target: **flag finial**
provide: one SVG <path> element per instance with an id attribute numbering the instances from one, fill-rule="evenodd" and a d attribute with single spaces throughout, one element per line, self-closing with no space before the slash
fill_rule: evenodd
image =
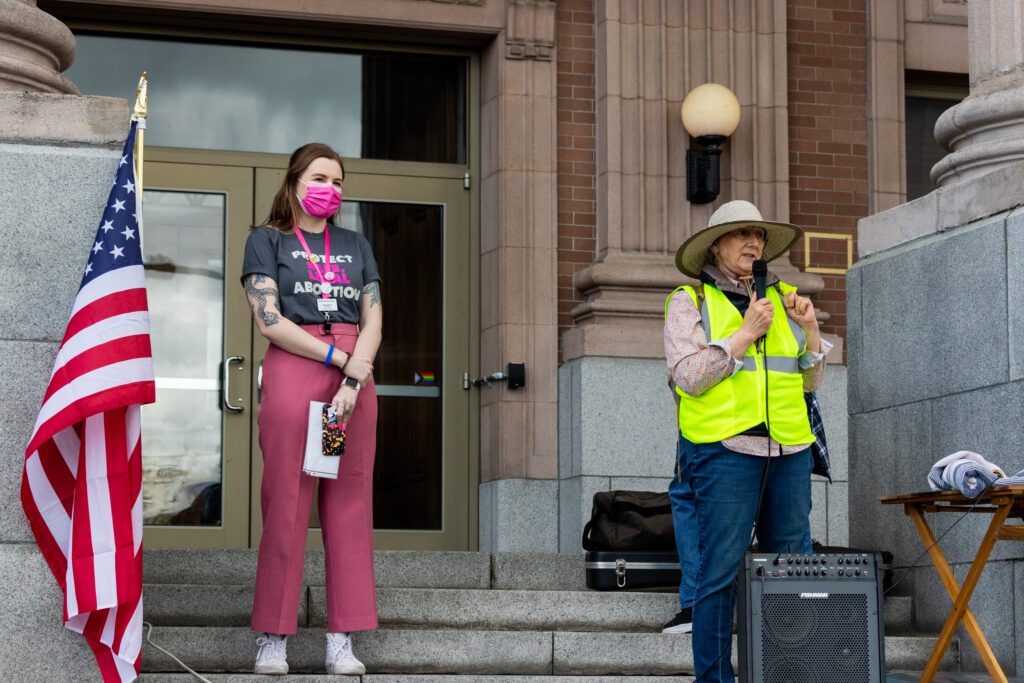
<path id="1" fill-rule="evenodd" d="M 142 71 L 136 91 L 136 99 L 133 114 L 133 118 L 140 119 L 145 119 L 147 115 L 148 101 L 148 84 L 147 71 Z"/>

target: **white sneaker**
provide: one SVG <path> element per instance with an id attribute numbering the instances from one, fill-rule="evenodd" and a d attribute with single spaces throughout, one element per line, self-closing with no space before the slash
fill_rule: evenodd
<path id="1" fill-rule="evenodd" d="M 267 675 L 283 675 L 288 673 L 289 669 L 286 659 L 286 652 L 287 636 L 264 633 L 256 641 L 260 648 L 257 655 L 253 673 Z"/>
<path id="2" fill-rule="evenodd" d="M 344 633 L 327 633 L 327 644 L 326 665 L 327 673 L 335 675 L 341 674 L 360 675 L 365 674 L 366 668 L 353 654 L 350 634 Z"/>

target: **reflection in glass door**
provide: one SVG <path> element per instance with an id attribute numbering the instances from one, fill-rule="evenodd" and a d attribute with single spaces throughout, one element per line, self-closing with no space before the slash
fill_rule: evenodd
<path id="1" fill-rule="evenodd" d="M 144 251 L 157 388 L 156 404 L 143 407 L 143 514 L 147 546 L 244 547 L 248 544 L 248 460 L 249 326 L 224 324 L 237 315 L 238 269 L 232 260 L 240 260 L 238 237 L 251 217 L 252 170 L 147 163 L 143 209 Z"/>
<path id="2" fill-rule="evenodd" d="M 144 408 L 143 450 L 144 454 L 143 518 L 146 525 L 181 525 L 220 526 L 222 519 L 222 440 L 220 420 L 219 369 L 223 354 L 224 223 L 227 208 L 224 193 L 153 190 L 145 193 L 145 203 L 147 292 L 152 310 L 151 318 L 152 340 L 157 381 L 157 403 Z"/>
<path id="3" fill-rule="evenodd" d="M 362 200 L 344 203 L 339 223 L 366 236 L 372 247 L 382 276 L 381 288 L 386 336 L 375 363 L 374 373 L 378 399 L 377 455 L 374 473 L 374 524 L 377 529 L 442 530 L 442 423 L 442 239 L 444 224 L 444 206 L 375 202 Z M 320 527 L 315 505 L 310 526 Z"/>

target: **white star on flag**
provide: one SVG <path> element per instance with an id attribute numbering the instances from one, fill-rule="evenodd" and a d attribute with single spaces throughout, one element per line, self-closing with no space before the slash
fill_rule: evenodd
<path id="1" fill-rule="evenodd" d="M 104 232 L 104 233 L 108 232 L 113 229 L 112 220 L 108 220 L 104 222 L 104 223 L 101 227 L 101 228 Z"/>
<path id="2" fill-rule="evenodd" d="M 102 245 L 101 241 L 96 241 L 92 250 L 93 253 L 96 253 L 102 250 Z"/>
<path id="3" fill-rule="evenodd" d="M 124 206 L 125 202 L 120 200 L 115 200 L 114 204 L 110 207 L 116 211 L 114 212 L 119 212 L 120 210 L 124 210 Z"/>
<path id="4" fill-rule="evenodd" d="M 121 234 L 125 236 L 126 240 L 129 239 L 134 239 L 134 230 L 131 229 L 127 227 L 126 226 L 125 230 L 120 233 Z"/>
<path id="5" fill-rule="evenodd" d="M 123 155 L 120 160 L 119 167 L 125 165 L 127 162 L 127 155 Z"/>
<path id="6" fill-rule="evenodd" d="M 127 180 L 125 185 L 121 186 L 128 191 L 126 192 L 131 193 L 134 191 L 134 184 L 130 181 L 132 180 Z"/>
<path id="7" fill-rule="evenodd" d="M 111 253 L 115 259 L 118 257 L 123 257 L 124 255 L 122 247 L 115 246 L 111 251 Z"/>
<path id="8" fill-rule="evenodd" d="M 86 267 L 85 274 L 89 274 L 92 270 L 92 264 L 93 263 L 89 262 Z"/>

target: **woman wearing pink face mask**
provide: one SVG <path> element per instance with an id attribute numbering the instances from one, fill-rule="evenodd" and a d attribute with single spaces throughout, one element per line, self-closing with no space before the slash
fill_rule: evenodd
<path id="1" fill-rule="evenodd" d="M 372 488 L 377 408 L 371 365 L 381 342 L 382 314 L 377 266 L 369 244 L 362 235 L 330 223 L 341 204 L 344 169 L 340 156 L 326 144 L 312 143 L 295 150 L 266 222 L 252 230 L 246 245 L 242 280 L 259 332 L 271 343 L 263 364 L 262 393 L 259 433 L 264 463 L 261 497 L 264 530 L 259 549 L 252 626 L 260 634 L 255 674 L 287 674 L 286 636 L 296 633 L 306 535 L 313 493 L 319 482 L 319 512 L 325 549 L 328 625 L 326 666 L 330 674 L 363 674 L 366 668 L 353 656 L 350 633 L 377 627 L 373 558 Z M 336 479 L 318 479 L 302 473 L 309 402 L 331 402 L 347 427 L 346 447 Z"/>

